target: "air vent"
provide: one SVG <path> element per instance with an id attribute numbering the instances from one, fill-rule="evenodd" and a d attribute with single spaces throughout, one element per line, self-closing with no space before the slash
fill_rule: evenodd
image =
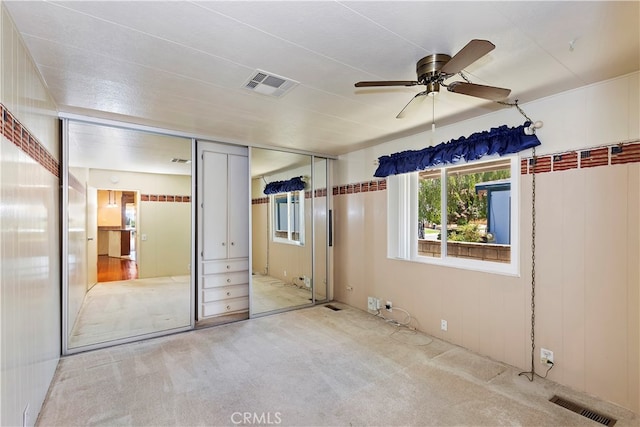
<path id="1" fill-rule="evenodd" d="M 606 426 L 611 427 L 616 423 L 616 420 L 591 410 L 581 405 L 569 401 L 557 396 L 553 396 L 549 401 L 569 410 L 592 420 Z"/>
<path id="2" fill-rule="evenodd" d="M 243 87 L 246 89 L 265 95 L 276 97 L 281 97 L 300 83 L 274 74 L 259 70 L 256 70 L 246 82 Z"/>
<path id="3" fill-rule="evenodd" d="M 191 160 L 187 159 L 176 158 L 172 158 L 171 161 L 173 163 L 177 163 L 186 164 L 191 163 Z"/>

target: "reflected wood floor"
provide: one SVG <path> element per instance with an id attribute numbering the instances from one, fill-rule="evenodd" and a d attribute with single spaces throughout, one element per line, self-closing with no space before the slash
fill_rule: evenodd
<path id="1" fill-rule="evenodd" d="M 135 260 L 123 258 L 110 257 L 106 255 L 100 255 L 98 258 L 97 274 L 98 272 L 98 282 L 105 282 L 127 280 L 133 280 L 138 278 L 138 268 Z"/>

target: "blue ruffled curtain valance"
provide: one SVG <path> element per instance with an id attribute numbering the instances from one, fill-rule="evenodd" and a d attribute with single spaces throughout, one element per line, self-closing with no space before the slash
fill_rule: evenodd
<path id="1" fill-rule="evenodd" d="M 265 187 L 263 193 L 267 195 L 272 194 L 303 190 L 305 187 L 305 183 L 302 176 L 296 177 L 283 181 L 276 181 L 268 183 Z"/>
<path id="2" fill-rule="evenodd" d="M 467 137 L 463 137 L 419 150 L 410 150 L 380 157 L 379 165 L 373 176 L 381 177 L 423 170 L 433 166 L 456 162 L 462 159 L 469 161 L 476 160 L 486 155 L 497 154 L 501 155 L 510 154 L 525 150 L 541 144 L 536 135 L 526 135 L 523 130 L 531 124 L 528 120 L 521 126 L 509 128 L 505 125 L 490 130 L 475 133 Z"/>

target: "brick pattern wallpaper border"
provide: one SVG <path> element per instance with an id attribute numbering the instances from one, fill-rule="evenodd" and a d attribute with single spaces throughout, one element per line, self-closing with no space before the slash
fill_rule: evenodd
<path id="1" fill-rule="evenodd" d="M 263 197 L 259 198 L 256 198 L 252 199 L 252 205 L 261 204 L 268 204 L 269 202 L 269 197 Z"/>
<path id="2" fill-rule="evenodd" d="M 191 196 L 175 195 L 168 195 L 146 194 L 141 194 L 141 202 L 159 202 L 182 203 L 191 203 Z"/>
<path id="3" fill-rule="evenodd" d="M 382 191 L 387 189 L 387 184 L 386 179 L 381 179 L 383 180 L 370 181 L 333 187 L 333 195 L 337 195 L 350 194 L 364 192 Z"/>
<path id="4" fill-rule="evenodd" d="M 0 116 L 1 134 L 3 135 L 26 154 L 42 166 L 56 177 L 60 179 L 60 164 L 51 154 L 41 142 L 24 126 L 20 123 L 2 103 L 0 103 Z"/>
<path id="5" fill-rule="evenodd" d="M 270 197 L 266 196 L 265 197 L 255 198 L 252 199 L 252 205 L 259 204 L 268 204 L 269 202 L 269 198 Z M 320 189 L 316 189 L 314 190 L 316 199 L 317 198 L 322 197 L 326 197 L 327 193 L 327 189 L 326 188 L 322 188 Z M 306 192 L 305 190 L 305 198 L 310 200 L 311 196 L 311 190 L 307 190 Z"/>
<path id="6" fill-rule="evenodd" d="M 538 156 L 535 165 L 531 157 L 521 159 L 521 174 L 541 173 L 562 171 L 572 169 L 577 169 L 640 162 L 640 139 L 625 142 L 592 148 L 570 151 L 554 154 Z M 386 180 L 364 182 L 333 187 L 333 195 L 340 195 L 385 190 L 387 189 Z"/>

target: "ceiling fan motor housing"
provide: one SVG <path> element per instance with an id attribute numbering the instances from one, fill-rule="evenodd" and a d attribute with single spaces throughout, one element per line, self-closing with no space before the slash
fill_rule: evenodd
<path id="1" fill-rule="evenodd" d="M 451 56 L 444 54 L 432 54 L 421 59 L 417 64 L 416 69 L 419 83 L 426 85 L 427 93 L 437 92 L 439 91 L 441 78 L 440 71 L 443 66 L 451 59 Z"/>

